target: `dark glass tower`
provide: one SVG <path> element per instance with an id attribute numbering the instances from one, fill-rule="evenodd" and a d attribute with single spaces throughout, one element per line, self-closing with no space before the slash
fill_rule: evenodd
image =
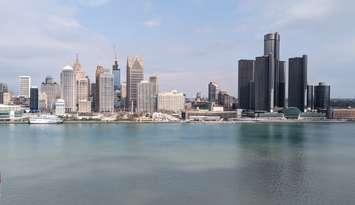
<path id="1" fill-rule="evenodd" d="M 315 86 L 314 89 L 314 99 L 315 109 L 317 109 L 319 111 L 327 111 L 330 106 L 330 85 L 327 84 L 323 82 L 322 82 L 318 84 L 320 85 Z"/>
<path id="2" fill-rule="evenodd" d="M 306 110 L 307 104 L 307 64 L 308 60 L 306 55 L 301 56 L 303 57 L 299 57 L 291 58 L 289 60 L 289 89 L 288 106 L 291 107 L 295 107 L 299 108 L 302 112 Z"/>
<path id="3" fill-rule="evenodd" d="M 218 97 L 218 85 L 214 82 L 210 82 L 208 85 L 208 99 L 210 103 L 216 102 Z"/>
<path id="4" fill-rule="evenodd" d="M 31 88 L 30 91 L 30 108 L 31 112 L 38 112 L 39 108 L 38 101 L 38 88 Z"/>
<path id="5" fill-rule="evenodd" d="M 114 88 L 115 92 L 116 90 L 120 90 L 121 79 L 120 70 L 118 63 L 118 62 L 117 58 L 114 62 L 112 71 L 114 78 Z"/>
<path id="6" fill-rule="evenodd" d="M 8 92 L 8 89 L 7 84 L 3 83 L 0 83 L 0 104 L 1 104 L 5 103 L 3 101 L 3 97 L 4 93 Z"/>
<path id="7" fill-rule="evenodd" d="M 285 87 L 283 87 L 283 86 L 285 82 L 285 68 L 284 63 L 280 62 L 280 37 L 279 33 L 269 33 L 264 36 L 264 54 L 265 56 L 270 55 L 272 55 L 274 65 L 272 69 L 274 74 L 273 79 L 274 97 L 273 95 L 274 102 L 273 106 L 276 107 L 284 107 L 285 103 Z"/>
<path id="8" fill-rule="evenodd" d="M 256 57 L 255 64 L 254 84 L 255 86 L 254 93 L 255 91 L 255 110 L 258 111 L 263 111 L 272 112 L 274 107 L 274 59 L 272 55 L 267 55 L 269 56 Z"/>
<path id="9" fill-rule="evenodd" d="M 286 87 L 286 78 L 285 80 L 286 72 L 285 61 L 279 61 L 279 71 L 278 94 L 278 102 L 277 107 L 285 107 L 285 103 Z"/>
<path id="10" fill-rule="evenodd" d="M 255 61 L 253 60 L 239 60 L 238 65 L 238 92 L 239 106 L 241 109 L 245 109 L 250 110 L 254 109 L 254 103 L 255 105 L 254 96 L 254 69 Z"/>
<path id="11" fill-rule="evenodd" d="M 307 109 L 314 110 L 314 86 L 312 85 L 308 85 L 307 88 Z"/>

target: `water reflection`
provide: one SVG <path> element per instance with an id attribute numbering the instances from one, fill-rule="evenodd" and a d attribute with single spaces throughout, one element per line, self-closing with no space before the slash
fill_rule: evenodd
<path id="1" fill-rule="evenodd" d="M 310 192 L 310 187 L 308 186 L 305 172 L 307 171 L 305 167 L 306 155 L 303 155 L 303 147 L 305 126 L 302 124 L 289 125 L 281 124 L 266 124 L 252 125 L 244 124 L 240 126 L 240 131 L 237 139 L 241 149 L 239 153 L 244 161 L 247 165 L 237 171 L 237 181 L 245 186 L 240 191 L 244 193 L 238 194 L 241 198 L 242 202 L 250 204 L 286 204 L 288 200 L 299 199 L 305 199 L 306 193 Z"/>

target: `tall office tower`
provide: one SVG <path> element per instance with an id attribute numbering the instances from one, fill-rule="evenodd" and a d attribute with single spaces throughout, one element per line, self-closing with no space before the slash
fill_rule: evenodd
<path id="1" fill-rule="evenodd" d="M 96 111 L 96 104 L 97 100 L 96 91 L 96 83 L 91 83 L 90 95 L 91 107 L 91 111 Z"/>
<path id="2" fill-rule="evenodd" d="M 218 84 L 215 82 L 210 82 L 208 85 L 208 101 L 211 103 L 213 103 L 217 101 L 218 95 Z"/>
<path id="3" fill-rule="evenodd" d="M 327 84 L 323 82 L 320 82 L 319 85 L 314 86 L 314 107 L 319 111 L 326 111 L 330 106 L 330 85 Z"/>
<path id="4" fill-rule="evenodd" d="M 127 96 L 127 86 L 126 82 L 122 82 L 121 85 L 121 98 L 126 98 Z"/>
<path id="5" fill-rule="evenodd" d="M 98 80 L 96 83 L 96 89 L 98 89 L 98 98 L 99 112 L 114 112 L 114 91 L 113 76 L 110 70 L 106 69 L 105 69 L 100 72 L 99 71 Z"/>
<path id="6" fill-rule="evenodd" d="M 308 60 L 306 55 L 301 56 L 303 57 L 299 57 L 291 58 L 289 60 L 289 79 L 288 106 L 291 107 L 295 107 L 299 108 L 302 112 L 304 112 L 307 106 L 307 64 Z"/>
<path id="7" fill-rule="evenodd" d="M 169 92 L 163 93 L 159 93 L 158 96 L 158 111 L 161 112 L 170 112 L 179 113 L 183 111 L 184 109 L 185 101 L 185 97 L 183 93 L 179 93 L 178 91 L 174 90 Z"/>
<path id="8" fill-rule="evenodd" d="M 49 76 L 48 75 L 43 83 L 42 81 L 41 88 L 41 92 L 46 94 L 47 98 L 47 108 L 45 108 L 49 111 L 53 111 L 54 109 L 55 104 L 56 100 L 60 98 L 61 94 L 60 84 L 59 86 L 59 84 L 55 82 L 53 78 Z"/>
<path id="9" fill-rule="evenodd" d="M 268 55 L 269 56 L 256 57 L 254 71 L 254 92 L 255 100 L 254 105 L 255 105 L 254 109 L 259 111 L 263 111 L 272 112 L 274 107 L 274 62 L 273 57 L 272 55 Z"/>
<path id="10" fill-rule="evenodd" d="M 144 62 L 143 58 L 139 57 L 128 57 L 127 62 L 127 98 L 128 106 L 131 111 L 135 111 L 137 106 L 137 99 L 138 85 L 143 79 L 144 81 Z"/>
<path id="11" fill-rule="evenodd" d="M 48 105 L 48 98 L 46 94 L 47 93 L 39 92 L 38 101 L 38 105 L 40 113 L 41 112 L 46 112 L 50 111 L 48 109 L 49 106 Z"/>
<path id="12" fill-rule="evenodd" d="M 279 61 L 279 86 L 278 88 L 279 92 L 278 97 L 278 106 L 276 106 L 281 108 L 287 106 L 285 105 L 286 97 L 286 68 L 285 61 Z"/>
<path id="13" fill-rule="evenodd" d="M 274 63 L 273 71 L 274 73 L 274 81 L 274 98 L 274 107 L 284 107 L 285 101 L 284 102 L 285 92 L 282 86 L 285 81 L 284 82 L 285 76 L 285 70 L 284 63 L 280 63 L 280 37 L 279 33 L 269 33 L 264 36 L 264 54 L 265 56 L 270 55 L 272 55 Z"/>
<path id="14" fill-rule="evenodd" d="M 141 81 L 138 85 L 138 91 L 137 108 L 138 112 L 149 113 L 151 114 L 157 111 L 157 95 L 159 91 L 158 83 L 158 79 L 157 76 L 153 76 L 149 78 L 149 81 Z"/>
<path id="15" fill-rule="evenodd" d="M 8 88 L 7 84 L 4 83 L 0 83 L 0 104 L 5 104 L 4 101 L 4 93 L 8 93 Z"/>
<path id="16" fill-rule="evenodd" d="M 153 86 L 153 94 L 156 95 L 159 93 L 159 81 L 158 76 L 151 76 L 149 77 L 149 81 Z"/>
<path id="17" fill-rule="evenodd" d="M 77 98 L 78 112 L 81 113 L 90 113 L 91 111 L 91 103 L 89 100 L 89 88 L 90 86 L 88 78 L 82 78 L 77 80 Z"/>
<path id="18" fill-rule="evenodd" d="M 254 95 L 254 76 L 255 70 L 254 65 L 255 67 L 255 61 L 253 60 L 239 60 L 238 65 L 238 92 L 239 106 L 241 109 L 245 109 L 250 110 L 254 109 L 255 98 Z"/>
<path id="19" fill-rule="evenodd" d="M 125 110 L 126 110 L 127 107 L 126 102 L 127 104 L 126 96 L 127 98 L 127 94 L 126 90 L 127 90 L 126 86 L 126 82 L 121 82 L 120 89 L 121 87 L 120 94 L 120 109 Z"/>
<path id="20" fill-rule="evenodd" d="M 112 67 L 112 72 L 114 79 L 114 105 L 115 109 L 119 109 L 120 107 L 120 103 L 121 101 L 120 96 L 120 88 L 121 80 L 120 71 L 118 63 L 118 59 L 116 55 L 114 63 Z"/>
<path id="21" fill-rule="evenodd" d="M 312 110 L 314 110 L 314 86 L 312 85 L 307 85 L 307 109 Z"/>
<path id="22" fill-rule="evenodd" d="M 0 92 L 5 93 L 3 92 L 8 92 L 8 87 L 6 83 L 0 83 Z"/>
<path id="23" fill-rule="evenodd" d="M 76 112 L 76 83 L 74 69 L 69 65 L 64 67 L 62 71 L 60 76 L 61 82 L 61 98 L 64 100 L 65 104 L 65 112 L 67 113 L 71 113 Z"/>
<path id="24" fill-rule="evenodd" d="M 74 73 L 75 77 L 76 82 L 77 81 L 81 79 L 85 78 L 85 74 L 79 61 L 79 56 L 80 55 L 76 54 L 76 58 L 74 63 L 73 66 Z"/>
<path id="25" fill-rule="evenodd" d="M 34 87 L 30 88 L 30 108 L 31 112 L 38 112 L 39 110 L 39 92 L 37 87 Z"/>
<path id="26" fill-rule="evenodd" d="M 121 79 L 121 75 L 120 70 L 118 63 L 118 59 L 116 55 L 116 57 L 114 63 L 112 67 L 113 69 L 112 68 L 112 73 L 114 77 L 114 90 L 120 90 Z"/>
<path id="27" fill-rule="evenodd" d="M 95 93 L 94 97 L 95 101 L 95 110 L 96 112 L 100 112 L 100 100 L 99 96 L 100 88 L 100 75 L 104 73 L 104 69 L 105 70 L 103 66 L 99 65 L 96 67 L 95 78 L 96 82 L 95 83 Z"/>
<path id="28" fill-rule="evenodd" d="M 83 70 L 79 60 L 79 56 L 80 55 L 76 54 L 76 59 L 73 65 L 74 75 L 75 75 L 76 87 L 76 99 L 75 103 L 77 107 L 77 111 L 80 113 L 87 113 L 91 112 L 91 103 L 89 100 L 90 83 L 88 78 Z"/>
<path id="29" fill-rule="evenodd" d="M 31 98 L 30 97 L 31 80 L 31 77 L 29 76 L 21 76 L 17 77 L 19 78 L 19 97 Z"/>

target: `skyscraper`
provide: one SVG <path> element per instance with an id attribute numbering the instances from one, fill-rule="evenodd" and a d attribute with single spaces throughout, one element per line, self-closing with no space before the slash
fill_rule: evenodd
<path id="1" fill-rule="evenodd" d="M 75 77 L 76 82 L 77 81 L 81 79 L 85 78 L 85 74 L 79 61 L 79 56 L 80 55 L 76 54 L 76 58 L 74 63 L 73 65 L 73 69 Z"/>
<path id="2" fill-rule="evenodd" d="M 114 105 L 115 109 L 117 109 L 119 108 L 121 103 L 120 92 L 121 79 L 119 66 L 118 63 L 118 59 L 116 55 L 114 63 L 112 67 L 112 72 L 114 79 Z"/>
<path id="3" fill-rule="evenodd" d="M 99 112 L 113 112 L 114 110 L 114 82 L 113 84 L 114 79 L 112 74 L 110 70 L 106 69 L 104 69 L 98 72 L 98 80 L 96 83 L 96 89 L 98 89 L 98 104 Z"/>
<path id="4" fill-rule="evenodd" d="M 314 108 L 314 86 L 312 85 L 307 85 L 307 109 L 313 110 Z"/>
<path id="5" fill-rule="evenodd" d="M 89 100 L 90 83 L 88 77 L 86 77 L 79 60 L 79 56 L 77 53 L 75 61 L 73 65 L 73 69 L 75 77 L 76 89 L 76 95 L 75 102 L 76 108 L 79 113 L 87 113 L 91 112 L 91 103 Z"/>
<path id="6" fill-rule="evenodd" d="M 149 81 L 141 81 L 138 85 L 138 91 L 137 108 L 138 112 L 149 113 L 151 114 L 157 111 L 157 95 L 159 91 L 158 83 L 158 79 L 157 76 L 153 76 L 149 78 Z"/>
<path id="7" fill-rule="evenodd" d="M 307 107 L 307 64 L 308 60 L 306 55 L 301 56 L 303 57 L 299 57 L 291 58 L 289 60 L 289 79 L 288 106 L 291 107 L 295 107 L 299 108 L 303 113 Z"/>
<path id="8" fill-rule="evenodd" d="M 89 86 L 90 86 L 88 78 L 81 78 L 77 80 L 77 98 L 78 112 L 81 113 L 90 113 L 91 111 L 91 103 L 89 100 Z"/>
<path id="9" fill-rule="evenodd" d="M 96 90 L 97 92 L 96 87 L 96 83 L 91 83 L 90 95 L 91 107 L 91 111 L 97 111 L 97 107 L 96 105 L 97 99 Z"/>
<path id="10" fill-rule="evenodd" d="M 277 107 L 281 107 L 279 108 L 285 107 L 285 105 L 286 97 L 285 99 L 286 93 L 286 72 L 285 61 L 279 61 L 279 79 L 278 86 L 279 84 L 278 91 L 278 102 Z"/>
<path id="11" fill-rule="evenodd" d="M 254 70 L 255 61 L 253 60 L 239 60 L 238 65 L 238 91 L 239 107 L 242 109 L 247 109 L 249 110 L 254 109 L 255 98 L 254 94 L 254 80 L 255 68 Z"/>
<path id="12" fill-rule="evenodd" d="M 114 63 L 112 67 L 113 68 L 112 71 L 114 78 L 114 90 L 120 90 L 121 80 L 121 75 L 117 57 L 116 56 Z"/>
<path id="13" fill-rule="evenodd" d="M 30 108 L 31 112 L 38 112 L 39 110 L 39 92 L 37 87 L 34 87 L 30 88 Z"/>
<path id="14" fill-rule="evenodd" d="M 31 77 L 29 76 L 21 76 L 17 77 L 19 78 L 19 96 L 21 97 L 30 98 L 31 79 Z"/>
<path id="15" fill-rule="evenodd" d="M 42 81 L 41 88 L 41 92 L 46 94 L 47 98 L 47 110 L 49 111 L 53 111 L 54 109 L 55 104 L 56 100 L 60 98 L 61 94 L 60 84 L 59 86 L 59 84 L 55 82 L 53 78 L 49 76 L 48 75 L 43 83 Z"/>
<path id="16" fill-rule="evenodd" d="M 327 111 L 330 106 L 330 85 L 327 84 L 323 82 L 320 82 L 319 84 L 314 87 L 314 103 L 315 109 L 317 109 L 319 111 Z"/>
<path id="17" fill-rule="evenodd" d="M 61 98 L 64 100 L 65 104 L 65 109 L 66 113 L 69 113 L 76 112 L 76 83 L 74 71 L 72 67 L 70 66 L 65 66 L 62 71 L 60 76 L 61 78 Z"/>
<path id="18" fill-rule="evenodd" d="M 274 107 L 283 107 L 284 103 L 285 89 L 282 87 L 284 82 L 285 76 L 285 70 L 284 63 L 280 63 L 280 35 L 277 33 L 269 33 L 264 36 L 264 56 L 271 55 L 272 55 L 273 60 L 274 64 L 273 69 L 274 76 L 273 76 L 274 102 Z"/>
<path id="19" fill-rule="evenodd" d="M 274 107 L 274 60 L 272 55 L 267 55 L 269 56 L 256 57 L 255 64 L 254 79 L 255 85 L 254 83 L 255 101 L 255 110 L 259 111 L 263 111 L 272 112 Z"/>
<path id="20" fill-rule="evenodd" d="M 8 93 L 8 88 L 7 84 L 4 83 L 0 83 L 0 104 L 5 104 L 4 101 L 4 93 Z"/>
<path id="21" fill-rule="evenodd" d="M 208 101 L 211 103 L 213 103 L 217 101 L 218 95 L 218 84 L 215 82 L 210 82 L 208 85 Z"/>
<path id="22" fill-rule="evenodd" d="M 104 74 L 104 70 L 103 66 L 99 65 L 96 68 L 95 77 L 96 81 L 95 86 L 95 93 L 94 97 L 95 103 L 94 102 L 95 106 L 95 110 L 96 112 L 100 112 L 100 100 L 99 96 L 100 92 L 100 76 L 103 72 Z"/>
<path id="23" fill-rule="evenodd" d="M 129 107 L 131 111 L 135 111 L 137 106 L 138 89 L 138 85 L 143 79 L 144 81 L 144 62 L 143 58 L 139 57 L 128 57 L 127 62 L 127 97 L 128 107 Z"/>
<path id="24" fill-rule="evenodd" d="M 265 35 L 264 38 L 264 55 L 272 55 L 275 61 L 278 61 L 280 58 L 280 36 L 277 32 L 275 33 L 270 33 Z"/>

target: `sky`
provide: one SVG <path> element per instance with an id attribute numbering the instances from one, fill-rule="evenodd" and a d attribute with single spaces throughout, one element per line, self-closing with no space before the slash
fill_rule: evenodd
<path id="1" fill-rule="evenodd" d="M 281 36 L 281 60 L 305 54 L 309 55 L 308 76 L 309 85 L 324 81 L 332 85 L 332 97 L 355 97 L 355 22 L 355 0 L 300 0 L 296 1 L 272 0 L 148 0 L 0 0 L 0 81 L 8 84 L 13 91 L 17 90 L 17 75 L 31 75 L 34 85 L 39 86 L 47 75 L 52 75 L 58 82 L 61 70 L 65 65 L 73 64 L 75 54 L 79 53 L 81 63 L 86 73 L 93 80 L 95 68 L 99 64 L 111 69 L 114 56 L 114 46 L 118 52 L 121 70 L 124 80 L 127 56 L 143 56 L 145 60 L 145 76 L 158 75 L 162 92 L 174 89 L 184 92 L 189 96 L 194 96 L 196 92 L 201 91 L 203 95 L 207 96 L 207 84 L 211 81 L 215 81 L 224 89 L 237 96 L 237 63 L 239 59 L 252 59 L 263 54 L 263 35 L 270 32 L 279 32 Z"/>

